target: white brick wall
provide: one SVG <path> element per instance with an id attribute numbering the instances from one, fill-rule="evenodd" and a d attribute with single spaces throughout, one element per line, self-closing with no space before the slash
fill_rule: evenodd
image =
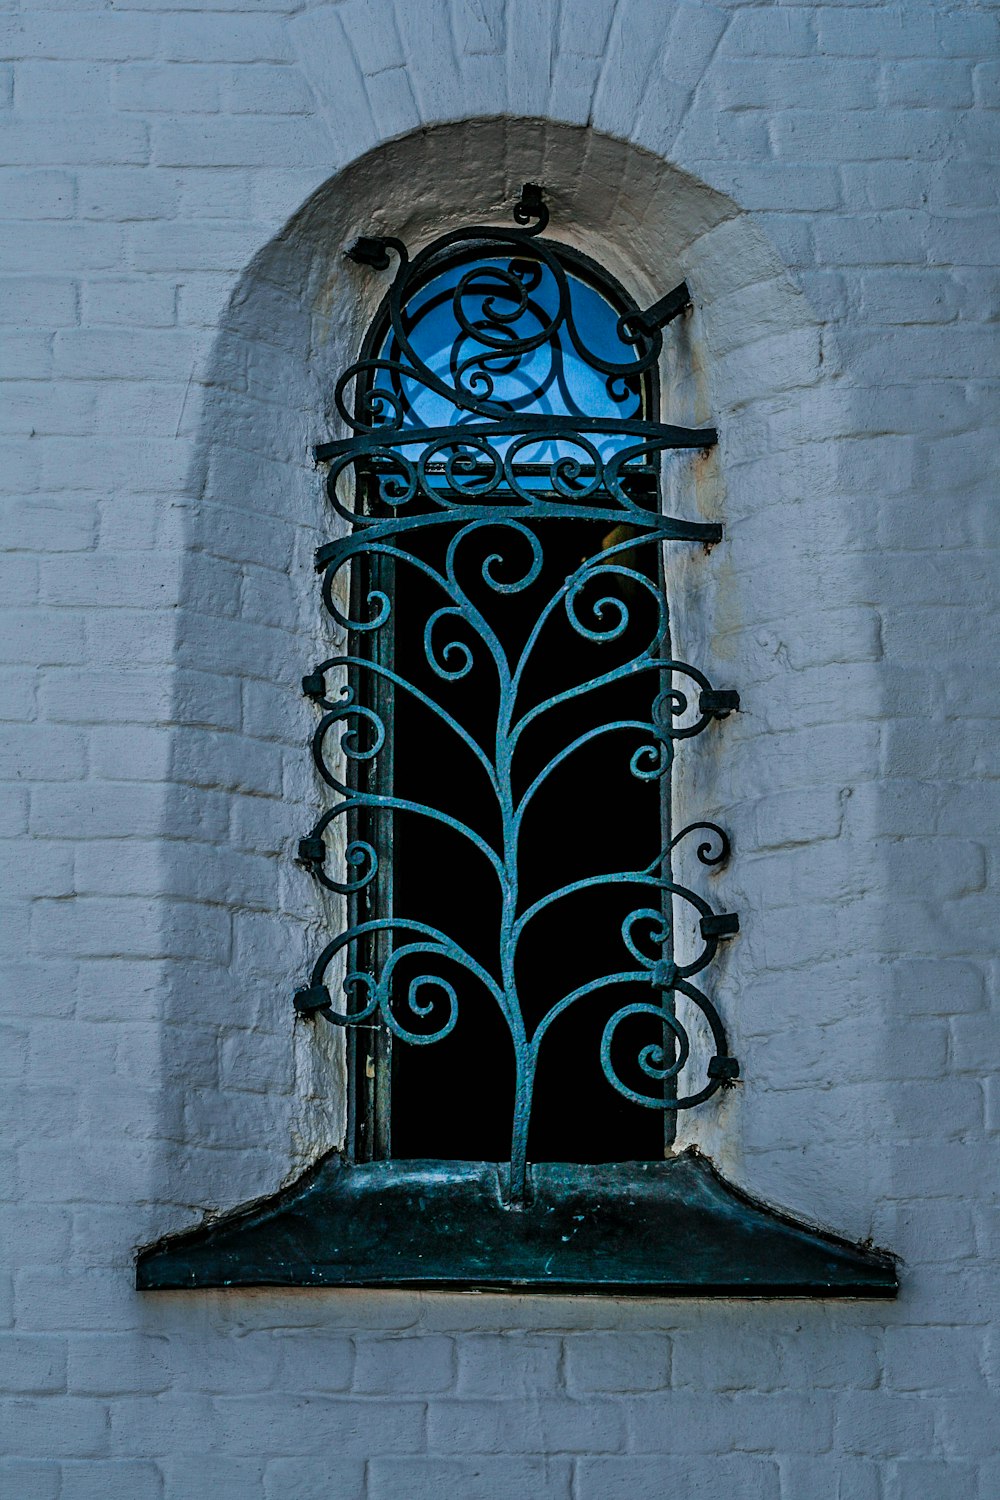
<path id="1" fill-rule="evenodd" d="M 4 1252 L 0 1259 L 1 1491 L 16 1500 L 312 1500 L 460 1500 L 743 1495 L 758 1500 L 987 1500 L 1000 1494 L 996 1400 L 995 1013 L 998 646 L 995 495 L 996 14 L 986 4 L 668 4 L 645 0 L 355 0 L 53 6 L 24 1 L 0 17 L 0 201 L 8 218 L 0 252 L 3 522 L 0 993 L 4 1014 Z M 687 274 L 699 308 L 675 344 L 672 385 L 679 418 L 720 421 L 721 455 L 679 486 L 678 501 L 726 519 L 726 542 L 678 566 L 678 637 L 743 693 L 746 711 L 688 759 L 680 797 L 732 826 L 739 850 L 723 891 L 745 920 L 715 986 L 747 1075 L 742 1088 L 688 1126 L 730 1174 L 773 1201 L 902 1253 L 904 1286 L 898 1304 L 701 1303 L 358 1293 L 136 1295 L 130 1264 L 137 1243 L 278 1185 L 341 1131 L 337 1039 L 291 1023 L 288 998 L 323 921 L 311 886 L 289 857 L 318 800 L 304 744 L 311 718 L 295 689 L 322 629 L 310 552 L 327 524 L 308 446 L 322 433 L 330 374 L 354 347 L 378 287 L 339 259 L 343 240 L 370 224 L 417 239 L 493 207 L 535 176 L 551 187 L 554 225 L 653 294 Z"/>

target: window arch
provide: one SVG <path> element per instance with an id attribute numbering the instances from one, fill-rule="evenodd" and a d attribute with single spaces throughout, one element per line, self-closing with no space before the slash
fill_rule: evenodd
<path id="1" fill-rule="evenodd" d="M 396 270 L 382 320 L 337 388 L 338 416 L 352 435 L 321 446 L 339 537 L 317 553 L 327 606 L 348 630 L 348 655 L 360 655 L 356 671 L 330 657 L 305 676 L 304 690 L 321 708 L 314 749 L 336 791 L 334 803 L 300 845 L 300 856 L 331 893 L 331 936 L 295 1006 L 303 1018 L 327 1016 L 354 1045 L 353 1122 L 345 1153 L 334 1149 L 288 1188 L 207 1225 L 147 1247 L 137 1259 L 140 1288 L 259 1285 L 532 1287 L 552 1290 L 774 1295 L 894 1295 L 897 1285 L 891 1258 L 799 1224 L 749 1199 L 693 1150 L 617 1161 L 549 1159 L 515 1115 L 505 1162 L 407 1157 L 380 1139 L 376 1110 L 364 1142 L 365 1087 L 390 1081 L 381 1055 L 366 1044 L 389 1036 L 421 1058 L 437 1057 L 453 1033 L 449 989 L 409 984 L 397 989 L 384 982 L 394 947 L 373 954 L 383 968 L 365 968 L 360 901 L 393 916 L 392 859 L 358 794 L 395 795 L 391 754 L 402 736 L 392 712 L 376 723 L 383 700 L 365 701 L 357 685 L 384 662 L 377 644 L 402 597 L 391 580 L 366 576 L 373 560 L 381 568 L 396 536 L 426 529 L 433 513 L 474 539 L 499 526 L 508 546 L 479 552 L 475 585 L 493 606 L 518 603 L 546 534 L 593 522 L 608 545 L 573 564 L 557 590 L 565 623 L 570 600 L 584 645 L 613 650 L 630 600 L 665 596 L 659 570 L 635 565 L 640 553 L 718 539 L 720 528 L 663 515 L 658 490 L 675 450 L 706 445 L 713 433 L 668 426 L 650 400 L 665 327 L 689 300 L 683 285 L 644 312 L 611 280 L 565 246 L 543 237 L 546 215 L 538 190 L 525 189 L 516 213 L 520 230 L 475 227 L 435 242 L 411 261 L 397 240 L 358 240 L 348 253 L 363 265 Z M 587 429 L 587 412 L 509 410 L 479 381 L 458 385 L 422 362 L 419 380 L 451 397 L 460 415 L 436 434 L 406 421 L 397 403 L 407 372 L 376 372 L 412 292 L 466 252 L 492 264 L 484 274 L 499 296 L 498 257 L 522 287 L 534 260 L 599 291 L 614 313 L 598 350 L 558 320 L 579 358 L 614 349 L 611 372 L 599 368 L 608 400 Z M 677 1049 L 680 1007 L 706 979 L 681 970 L 711 955 L 734 920 L 664 879 L 670 849 L 687 836 L 704 864 L 716 863 L 729 847 L 721 830 L 701 823 L 674 833 L 666 789 L 676 744 L 736 707 L 735 695 L 714 690 L 696 669 L 672 660 L 666 631 L 648 672 L 669 674 L 659 712 L 645 716 L 640 743 L 624 747 L 661 789 L 652 823 L 667 819 L 648 880 L 668 898 L 611 938 L 634 964 L 626 978 L 643 996 L 618 1026 L 656 1023 L 658 1035 L 630 1039 L 612 1027 L 621 1004 L 591 1030 L 609 1097 L 627 1100 L 631 1077 L 646 1121 L 665 1119 L 728 1082 L 734 1065 L 710 1024 L 682 1065 L 702 1073 L 687 1099 Z M 613 818 L 603 762 L 557 826 L 563 839 L 580 824 L 587 850 L 609 846 L 590 832 L 597 817 Z M 446 687 L 468 685 L 459 616 L 445 601 L 449 638 L 434 647 Z M 546 968 L 557 979 L 576 950 L 593 951 L 594 913 L 567 921 L 562 947 Z M 508 335 L 497 333 L 485 369 L 492 380 L 516 351 Z M 582 1012 L 578 996 L 553 1018 L 537 1054 Z M 520 470 L 510 451 L 524 438 L 556 445 L 534 468 L 523 445 Z M 437 469 L 414 458 L 434 441 L 450 453 Z M 566 1068 L 556 1067 L 553 1096 L 559 1109 L 567 1097 Z M 464 1119 L 452 1120 L 448 1152 L 462 1150 Z M 622 414 L 622 400 L 639 392 L 640 416 Z M 448 1034 L 433 1041 L 403 1041 L 402 1031 Z M 675 918 L 684 908 L 695 913 L 689 934 Z M 675 676 L 686 680 L 687 706 L 676 697 Z M 433 936 L 424 946 L 439 958 L 446 945 Z M 584 1090 L 575 1119 L 594 1106 Z M 423 171 L 423 141 L 409 165 Z M 354 823 L 347 841 L 335 831 L 350 818 Z"/>
<path id="2" fill-rule="evenodd" d="M 330 465 L 328 495 L 348 534 L 319 552 L 327 607 L 348 635 L 348 650 L 321 663 L 304 685 L 324 711 L 313 742 L 318 770 L 339 798 L 302 843 L 302 858 L 348 906 L 345 924 L 323 951 L 297 1007 L 347 1028 L 352 1041 L 352 1143 L 356 1156 L 507 1161 L 510 1197 L 525 1197 L 528 1161 L 662 1160 L 677 1110 L 701 1103 L 738 1075 L 717 1010 L 696 978 L 739 923 L 672 878 L 671 846 L 697 832 L 704 863 L 722 862 L 729 840 L 714 824 L 672 830 L 669 776 L 675 747 L 739 704 L 672 653 L 662 543 L 718 541 L 719 526 L 666 517 L 659 502 L 663 457 L 713 444 L 716 432 L 661 423 L 657 374 L 664 327 L 690 300 L 682 285 L 646 313 L 606 272 L 568 247 L 541 237 L 548 217 L 538 189 L 527 186 L 515 211 L 520 229 L 474 227 L 444 236 L 412 259 L 398 240 L 358 241 L 353 258 L 398 271 L 359 359 L 338 380 L 336 406 L 354 435 L 316 450 Z M 348 820 L 347 870 L 328 873 L 326 834 L 341 819 Z M 678 910 L 691 913 L 697 941 L 678 943 Z M 350 607 L 342 608 L 344 572 L 350 576 Z"/>

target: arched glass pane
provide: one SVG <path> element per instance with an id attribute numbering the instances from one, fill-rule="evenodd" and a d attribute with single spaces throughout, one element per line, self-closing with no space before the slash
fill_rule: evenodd
<path id="1" fill-rule="evenodd" d="M 464 394 L 477 403 L 486 402 L 500 414 L 607 421 L 608 425 L 648 416 L 649 395 L 642 376 L 610 374 L 604 369 L 630 365 L 635 359 L 635 347 L 623 337 L 620 322 L 623 312 L 581 275 L 522 256 L 458 260 L 423 285 L 409 300 L 401 320 L 407 349 L 393 330 L 385 338 L 378 357 L 385 362 L 374 386 L 375 392 L 389 384 L 401 404 L 402 428 L 476 427 L 482 416 L 454 399 Z M 514 434 L 495 437 L 493 447 L 503 456 L 517 443 L 517 465 L 546 464 L 561 456 L 579 456 L 579 445 L 570 436 L 549 436 L 527 446 Z M 603 459 L 628 445 L 629 439 L 618 432 L 594 433 L 591 440 Z M 419 361 L 441 383 L 438 388 L 409 373 Z"/>

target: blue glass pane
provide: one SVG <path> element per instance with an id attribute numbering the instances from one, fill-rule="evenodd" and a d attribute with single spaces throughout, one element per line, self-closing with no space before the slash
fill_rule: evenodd
<path id="1" fill-rule="evenodd" d="M 549 266 L 534 260 L 490 258 L 452 265 L 408 300 L 403 324 L 410 351 L 390 332 L 380 351 L 380 358 L 404 366 L 404 371 L 380 371 L 374 390 L 391 386 L 403 404 L 403 427 L 436 428 L 474 425 L 483 419 L 462 407 L 461 394 L 490 403 L 500 414 L 602 419 L 612 423 L 643 416 L 641 379 L 606 375 L 581 354 L 579 347 L 606 364 L 624 366 L 634 361 L 637 350 L 618 333 L 619 311 L 588 283 L 565 270 L 563 288 Z M 554 458 L 573 455 L 586 463 L 586 455 L 570 437 L 518 443 L 517 465 L 550 463 Z M 591 440 L 602 458 L 627 445 L 629 438 L 595 433 Z M 448 390 L 437 390 L 407 371 L 416 357 Z M 502 456 L 516 439 L 496 435 L 492 445 Z"/>

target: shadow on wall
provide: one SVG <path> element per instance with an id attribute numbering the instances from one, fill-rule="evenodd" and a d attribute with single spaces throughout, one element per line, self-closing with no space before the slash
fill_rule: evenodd
<path id="1" fill-rule="evenodd" d="M 192 931 L 189 958 L 176 963 L 162 1030 L 164 1140 L 155 1197 L 169 1207 L 162 1229 L 180 1229 L 177 1207 L 218 1210 L 273 1191 L 344 1138 L 343 1041 L 330 1027 L 295 1024 L 291 1000 L 338 913 L 294 860 L 296 842 L 325 802 L 307 750 L 315 715 L 300 693 L 301 675 L 339 643 L 321 604 L 311 557 L 334 530 L 310 449 L 327 436 L 336 374 L 354 358 L 389 278 L 344 260 L 342 248 L 360 233 L 396 234 L 412 248 L 460 224 L 505 222 L 523 181 L 542 182 L 551 214 L 548 233 L 597 258 L 647 304 L 686 278 L 696 310 L 667 340 L 663 419 L 720 428 L 720 449 L 688 463 L 667 495 L 677 513 L 725 522 L 724 543 L 673 559 L 674 636 L 680 653 L 741 693 L 746 710 L 678 763 L 678 818 L 720 817 L 732 830 L 737 853 L 713 904 L 743 913 L 743 934 L 717 966 L 716 991 L 746 1083 L 683 1122 L 682 1143 L 697 1141 L 729 1176 L 771 1201 L 863 1237 L 876 1190 L 880 1097 L 860 1098 L 850 1067 L 825 1077 L 821 1039 L 852 1007 L 868 1006 L 864 1052 L 878 1053 L 878 1001 L 867 975 L 841 960 L 854 889 L 852 844 L 860 835 L 844 817 L 844 782 L 877 773 L 874 681 L 838 662 L 831 560 L 851 552 L 850 518 L 836 502 L 830 438 L 845 432 L 839 382 L 821 364 L 819 324 L 761 234 L 733 202 L 643 150 L 579 127 L 500 118 L 445 126 L 381 146 L 326 183 L 247 268 L 226 309 L 206 381 L 197 441 L 178 624 L 171 825 L 163 831 L 173 885 Z M 855 715 L 850 768 L 826 724 Z M 828 663 L 822 683 L 807 668 Z"/>

